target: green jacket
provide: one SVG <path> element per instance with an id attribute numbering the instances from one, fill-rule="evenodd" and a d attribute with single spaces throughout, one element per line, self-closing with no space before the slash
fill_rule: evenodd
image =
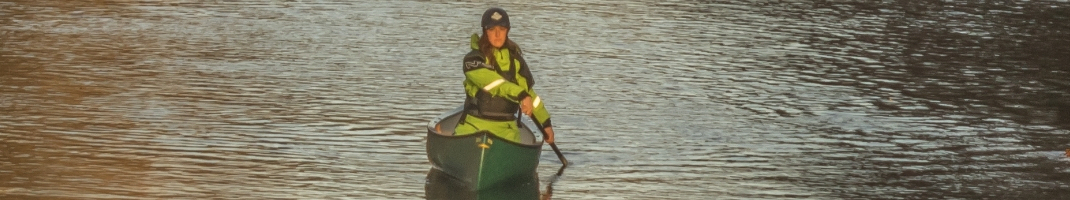
<path id="1" fill-rule="evenodd" d="M 490 58 L 485 58 L 479 48 L 478 43 L 479 37 L 473 33 L 471 40 L 471 51 L 464 57 L 464 73 L 466 78 L 464 84 L 467 96 L 466 105 L 467 114 L 481 118 L 492 119 L 497 118 L 508 120 L 508 117 L 500 115 L 517 113 L 520 101 L 526 97 L 532 97 L 534 109 L 533 118 L 540 128 L 551 127 L 550 116 L 545 108 L 545 104 L 533 89 L 534 80 L 526 63 L 522 57 L 522 53 L 516 50 L 506 49 L 501 49 L 494 53 L 498 66 L 491 65 Z"/>

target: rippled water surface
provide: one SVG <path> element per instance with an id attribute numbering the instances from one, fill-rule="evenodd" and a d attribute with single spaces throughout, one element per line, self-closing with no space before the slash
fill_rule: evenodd
<path id="1" fill-rule="evenodd" d="M 507 2 L 278 0 L 270 1 L 16 1 L 0 2 L 0 199 L 425 199 L 429 168 L 424 146 L 427 121 L 463 102 L 460 57 L 468 51 L 467 36 L 478 31 L 479 14 L 491 5 L 509 9 L 513 26 L 510 37 L 523 46 L 540 90 L 554 118 L 560 148 L 573 163 L 553 185 L 554 199 L 1070 199 L 1070 159 L 1063 154 L 1070 145 L 1070 5 L 1066 0 L 1021 1 L 890 0 L 880 1 L 511 1 Z M 542 192 L 560 163 L 546 147 L 539 170 Z"/>

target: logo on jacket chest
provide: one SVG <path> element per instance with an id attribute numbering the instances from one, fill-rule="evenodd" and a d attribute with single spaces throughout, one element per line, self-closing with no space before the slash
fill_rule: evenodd
<path id="1" fill-rule="evenodd" d="M 479 68 L 487 68 L 492 70 L 496 69 L 493 66 L 485 64 L 484 62 L 478 61 L 465 61 L 464 64 L 465 70 L 471 70 Z"/>

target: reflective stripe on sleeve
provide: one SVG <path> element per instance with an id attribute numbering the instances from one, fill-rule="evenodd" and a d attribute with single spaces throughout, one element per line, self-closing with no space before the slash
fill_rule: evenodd
<path id="1" fill-rule="evenodd" d="M 541 103 L 541 99 L 540 97 L 536 97 L 533 101 L 533 107 L 537 108 L 540 104 Z"/>
<path id="2" fill-rule="evenodd" d="M 499 79 L 492 82 L 484 87 L 483 86 L 483 90 L 488 91 L 488 92 L 498 86 L 504 83 L 507 80 L 501 79 Z"/>

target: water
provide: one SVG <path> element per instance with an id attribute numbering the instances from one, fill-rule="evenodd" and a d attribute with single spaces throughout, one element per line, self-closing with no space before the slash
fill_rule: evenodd
<path id="1" fill-rule="evenodd" d="M 572 164 L 551 187 L 555 199 L 1064 199 L 1070 197 L 1070 160 L 1063 155 L 1070 142 L 1070 5 L 1065 1 L 569 1 L 499 3 L 438 1 L 102 1 L 0 1 L 0 164 L 0 199 L 423 199 L 430 166 L 424 151 L 426 121 L 462 103 L 460 62 L 483 9 L 496 5 L 509 9 L 514 28 L 510 36 L 524 48 L 539 90 L 554 118 L 559 145 Z M 547 147 L 539 170 L 542 192 L 559 165 Z"/>

